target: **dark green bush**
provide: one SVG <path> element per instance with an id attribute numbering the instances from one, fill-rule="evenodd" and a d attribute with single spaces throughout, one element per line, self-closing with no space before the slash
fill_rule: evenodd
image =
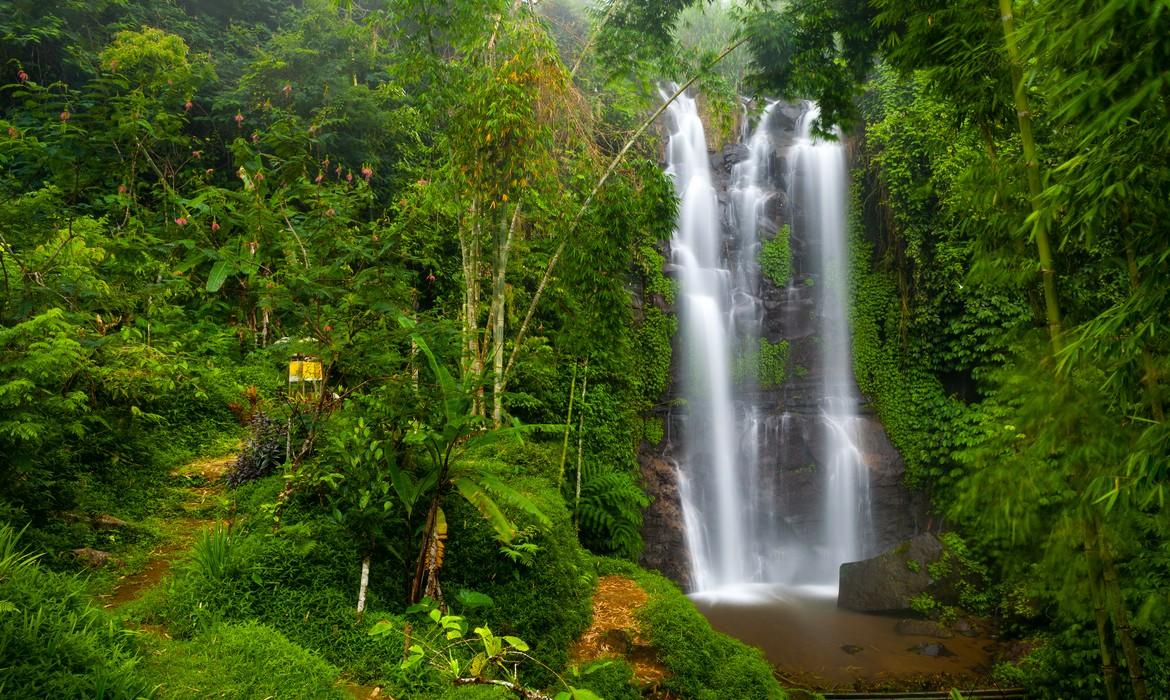
<path id="1" fill-rule="evenodd" d="M 588 626 L 591 613 L 591 593 L 595 580 L 585 553 L 578 543 L 569 513 L 554 486 L 545 479 L 516 475 L 508 480 L 512 487 L 529 495 L 551 522 L 551 527 L 540 528 L 531 517 L 520 512 L 507 511 L 521 531 L 515 543 L 535 545 L 537 549 L 528 560 L 514 560 L 505 554 L 478 512 L 461 499 L 450 498 L 445 505 L 449 534 L 444 584 L 449 591 L 464 588 L 488 594 L 496 603 L 482 612 L 483 621 L 497 634 L 513 634 L 529 644 L 535 657 L 553 669 L 563 669 L 568 661 L 568 647 Z M 554 678 L 545 670 L 535 667 L 521 670 L 521 681 L 530 686 L 552 685 Z"/>
<path id="2" fill-rule="evenodd" d="M 337 685 L 338 670 L 323 659 L 288 640 L 284 635 L 268 626 L 256 623 L 233 624 L 223 623 L 215 626 L 193 640 L 162 645 L 158 654 L 152 656 L 145 670 L 158 685 L 158 697 L 163 698 L 215 697 L 228 698 L 340 698 L 350 697 Z"/>

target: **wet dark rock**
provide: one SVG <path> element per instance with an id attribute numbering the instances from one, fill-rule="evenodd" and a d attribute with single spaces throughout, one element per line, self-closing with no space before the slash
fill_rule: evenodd
<path id="1" fill-rule="evenodd" d="M 98 530 L 116 530 L 129 528 L 130 524 L 123 520 L 107 514 L 101 514 L 94 517 L 91 521 L 92 526 Z"/>
<path id="2" fill-rule="evenodd" d="M 839 607 L 860 612 L 890 612 L 910 610 L 913 597 L 929 592 L 932 581 L 927 567 L 942 556 L 944 548 L 940 540 L 931 533 L 922 533 L 875 557 L 857 562 L 841 564 L 838 603 Z"/>
<path id="3" fill-rule="evenodd" d="M 72 552 L 79 562 L 88 567 L 93 568 L 101 568 L 108 565 L 121 566 L 121 561 L 114 557 L 111 553 L 91 548 L 80 548 L 72 550 Z"/>
<path id="4" fill-rule="evenodd" d="M 896 626 L 896 632 L 901 635 L 906 636 L 923 636 L 944 639 L 952 638 L 955 635 L 945 627 L 937 622 L 930 620 L 902 619 Z"/>
<path id="5" fill-rule="evenodd" d="M 864 651 L 864 648 L 860 646 L 852 644 L 841 645 L 841 650 L 848 654 L 853 655 Z"/>
<path id="6" fill-rule="evenodd" d="M 935 642 L 936 643 L 922 643 L 909 648 L 908 651 L 913 651 L 924 656 L 933 657 L 947 657 L 956 656 L 944 644 Z"/>
<path id="7" fill-rule="evenodd" d="M 976 637 L 980 634 L 978 628 L 971 622 L 967 620 L 959 619 L 950 627 L 953 631 L 963 636 L 970 637 Z"/>
<path id="8" fill-rule="evenodd" d="M 638 455 L 647 494 L 652 498 L 651 505 L 644 511 L 642 533 L 645 545 L 640 560 L 642 566 L 659 571 L 665 576 L 685 587 L 689 582 L 690 576 L 685 537 L 685 527 L 677 477 L 674 466 L 660 455 L 646 449 Z"/>
<path id="9" fill-rule="evenodd" d="M 731 166 L 750 158 L 750 149 L 744 144 L 729 144 L 723 148 L 721 155 L 723 167 L 729 170 Z"/>

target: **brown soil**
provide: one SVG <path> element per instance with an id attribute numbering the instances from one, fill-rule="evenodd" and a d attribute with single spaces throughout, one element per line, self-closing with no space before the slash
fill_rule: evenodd
<path id="1" fill-rule="evenodd" d="M 215 520 L 188 517 L 177 521 L 178 527 L 173 538 L 152 550 L 147 565 L 140 571 L 123 576 L 109 594 L 100 596 L 106 609 L 115 609 L 140 598 L 145 591 L 158 584 L 166 575 L 175 561 L 188 551 L 195 536 L 202 528 L 213 524 Z M 222 476 L 235 460 L 235 455 L 196 460 L 173 471 L 172 476 L 197 476 L 202 478 L 203 485 L 184 488 L 186 496 L 182 504 L 183 511 L 194 513 L 203 510 L 209 500 L 222 492 Z"/>
<path id="2" fill-rule="evenodd" d="M 612 575 L 600 577 L 593 599 L 593 619 L 591 625 L 570 649 L 571 659 L 578 663 L 607 658 L 623 658 L 633 666 L 635 682 L 653 690 L 667 675 L 667 670 L 657 661 L 657 655 L 644 635 L 635 613 L 648 599 L 647 594 L 633 580 L 620 576 Z"/>

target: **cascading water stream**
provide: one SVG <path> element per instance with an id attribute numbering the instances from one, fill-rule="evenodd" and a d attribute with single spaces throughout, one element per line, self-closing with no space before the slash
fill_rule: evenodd
<path id="1" fill-rule="evenodd" d="M 747 557 L 745 547 L 745 523 L 739 511 L 744 485 L 734 445 L 735 424 L 730 377 L 730 344 L 726 311 L 730 293 L 728 271 L 721 266 L 721 231 L 718 202 L 712 181 L 704 130 L 694 99 L 682 94 L 667 110 L 674 126 L 667 148 L 668 172 L 680 197 L 678 221 L 671 245 L 673 261 L 679 271 L 683 333 L 688 350 L 688 437 L 680 484 L 686 506 L 687 536 L 693 571 L 693 583 L 701 589 L 741 578 Z"/>
<path id="2" fill-rule="evenodd" d="M 846 236 L 846 203 L 847 181 L 845 153 L 840 142 L 813 138 L 810 127 L 820 115 L 816 104 L 808 103 L 797 122 L 797 139 L 791 150 L 793 203 L 803 211 L 802 223 L 807 229 L 805 238 L 815 241 L 819 247 L 819 338 L 821 353 L 820 402 L 825 427 L 823 448 L 825 453 L 824 475 L 823 552 L 816 567 L 816 578 L 822 582 L 836 584 L 839 564 L 860 559 L 867 554 L 869 533 L 872 529 L 868 491 L 868 472 L 858 445 L 858 397 L 851 368 L 850 343 L 846 302 L 848 298 L 848 254 Z"/>

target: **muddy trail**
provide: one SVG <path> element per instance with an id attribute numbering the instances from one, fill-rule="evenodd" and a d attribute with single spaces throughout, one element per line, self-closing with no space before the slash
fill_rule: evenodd
<path id="1" fill-rule="evenodd" d="M 109 593 L 97 596 L 106 609 L 115 610 L 138 599 L 164 579 L 175 562 L 182 558 L 191 549 L 194 539 L 201 530 L 219 522 L 214 516 L 224 491 L 223 476 L 236 460 L 235 454 L 196 460 L 173 471 L 172 477 L 186 481 L 188 485 L 180 487 L 184 495 L 180 507 L 185 515 L 170 521 L 169 536 L 150 551 L 147 565 L 139 571 L 122 576 Z"/>

